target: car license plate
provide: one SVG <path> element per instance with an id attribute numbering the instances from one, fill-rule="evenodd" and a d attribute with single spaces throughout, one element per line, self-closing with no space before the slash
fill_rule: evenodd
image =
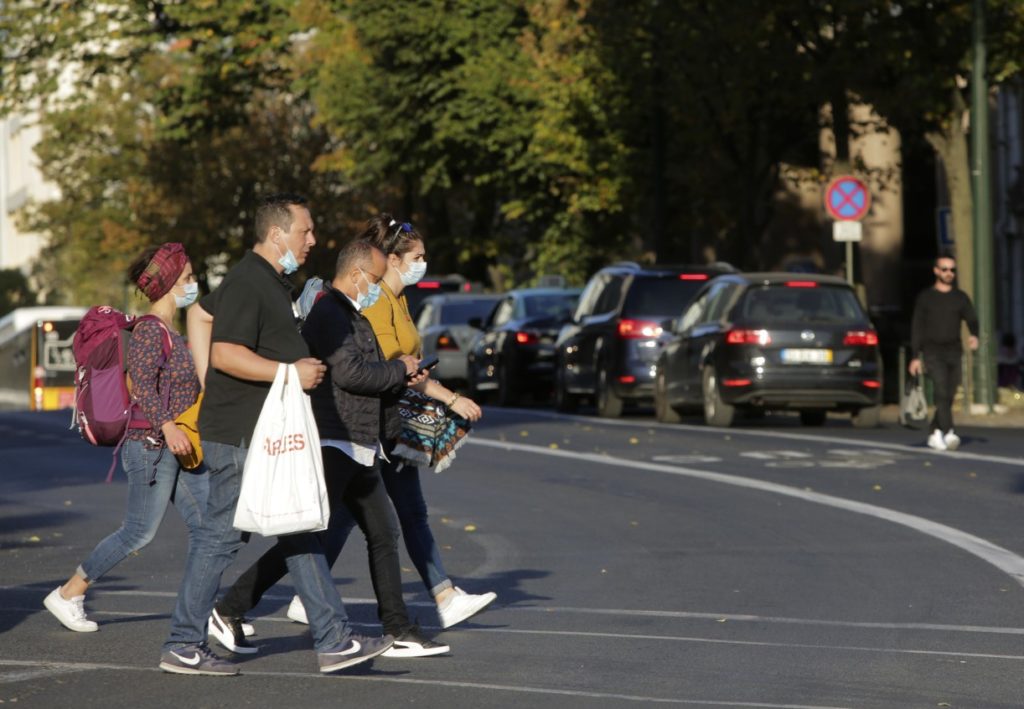
<path id="1" fill-rule="evenodd" d="M 790 364 L 831 364 L 833 361 L 833 353 L 831 349 L 783 349 L 781 352 L 781 359 L 783 363 Z"/>

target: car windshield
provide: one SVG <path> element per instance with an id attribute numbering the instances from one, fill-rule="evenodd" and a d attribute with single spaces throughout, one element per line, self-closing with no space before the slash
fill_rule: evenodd
<path id="1" fill-rule="evenodd" d="M 442 324 L 466 324 L 474 318 L 486 319 L 495 306 L 496 299 L 492 298 L 470 299 L 447 302 L 442 305 L 441 309 L 440 320 Z"/>
<path id="2" fill-rule="evenodd" d="M 672 317 L 683 311 L 693 297 L 705 283 L 699 280 L 682 280 L 675 275 L 657 277 L 636 277 L 629 289 L 622 311 L 623 317 Z"/>
<path id="3" fill-rule="evenodd" d="M 815 323 L 836 323 L 863 322 L 866 318 L 853 291 L 844 287 L 829 286 L 807 287 L 789 287 L 780 284 L 754 288 L 747 291 L 737 309 L 738 318 L 745 322 L 767 325 L 798 322 Z"/>
<path id="4" fill-rule="evenodd" d="M 568 318 L 578 299 L 578 293 L 565 293 L 563 294 L 555 294 L 535 295 L 524 298 L 524 305 L 526 316 L 531 318 L 541 316 L 549 316 L 557 318 Z"/>

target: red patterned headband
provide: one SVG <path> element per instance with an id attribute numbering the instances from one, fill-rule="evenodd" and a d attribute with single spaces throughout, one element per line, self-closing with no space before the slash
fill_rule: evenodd
<path id="1" fill-rule="evenodd" d="M 173 288 L 189 259 L 182 244 L 173 242 L 163 244 L 154 255 L 138 279 L 137 284 L 140 290 L 154 303 L 165 295 Z"/>

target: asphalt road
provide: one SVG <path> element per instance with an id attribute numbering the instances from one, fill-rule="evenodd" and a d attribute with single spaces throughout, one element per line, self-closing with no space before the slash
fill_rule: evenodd
<path id="1" fill-rule="evenodd" d="M 90 448 L 67 428 L 67 414 L 0 413 L 0 704 L 38 707 L 392 707 L 603 707 L 660 704 L 702 707 L 1023 707 L 1024 699 L 1024 473 L 1020 429 L 963 429 L 964 446 L 956 453 L 933 453 L 918 433 L 890 427 L 864 433 L 836 420 L 819 429 L 802 429 L 793 417 L 756 419 L 729 430 L 655 424 L 648 415 L 614 421 L 560 416 L 548 411 L 491 409 L 449 471 L 424 477 L 426 492 L 448 570 L 467 591 L 495 590 L 500 597 L 491 610 L 441 636 L 454 648 L 450 656 L 404 661 L 383 659 L 337 676 L 319 676 L 308 631 L 283 616 L 291 591 L 287 578 L 254 613 L 261 654 L 241 659 L 243 675 L 233 679 L 165 675 L 156 668 L 185 555 L 184 525 L 170 510 L 156 540 L 93 587 L 86 606 L 101 632 L 78 635 L 65 630 L 41 607 L 42 600 L 121 519 L 125 487 L 122 477 L 104 485 L 110 450 Z M 378 633 L 363 545 L 354 537 L 333 572 L 358 629 Z M 409 562 L 403 560 L 406 598 L 425 630 L 440 633 L 431 605 Z M 268 545 L 256 539 L 225 576 L 228 582 Z"/>

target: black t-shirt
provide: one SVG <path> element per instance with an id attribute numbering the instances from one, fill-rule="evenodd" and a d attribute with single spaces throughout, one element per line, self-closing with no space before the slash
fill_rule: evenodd
<path id="1" fill-rule="evenodd" d="M 223 342 L 242 345 L 269 360 L 291 363 L 309 355 L 292 308 L 292 284 L 259 255 L 249 251 L 228 273 L 218 288 L 200 301 L 201 307 L 213 316 L 212 343 Z M 202 439 L 237 446 L 247 446 L 251 437 L 270 386 L 270 382 L 259 382 L 239 379 L 211 367 L 207 371 L 204 396 L 198 423 Z"/>
<path id="2" fill-rule="evenodd" d="M 933 286 L 921 292 L 916 301 L 912 321 L 912 349 L 914 356 L 923 351 L 958 351 L 962 350 L 961 337 L 961 322 L 965 322 L 971 334 L 977 336 L 979 331 L 977 315 L 969 297 L 962 291 L 955 288 L 947 292 L 940 291 Z"/>

